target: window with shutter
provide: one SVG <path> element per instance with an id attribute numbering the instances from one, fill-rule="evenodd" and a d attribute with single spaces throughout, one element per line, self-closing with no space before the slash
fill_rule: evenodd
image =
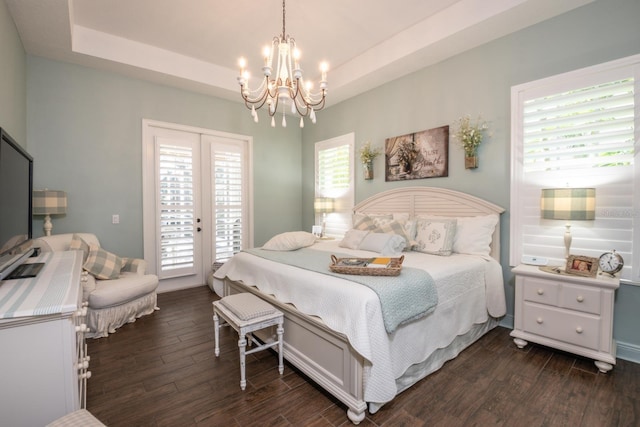
<path id="1" fill-rule="evenodd" d="M 564 262 L 564 235 L 565 222 L 540 219 L 540 197 L 542 188 L 583 187 L 596 187 L 596 217 L 594 221 L 573 221 L 571 229 L 573 237 L 571 253 L 595 257 L 607 250 L 614 249 L 624 256 L 626 266 L 622 274 L 623 278 L 637 281 L 640 277 L 639 236 L 632 232 L 640 223 L 638 212 L 640 193 L 637 168 L 634 163 L 634 156 L 637 151 L 636 134 L 638 116 L 635 112 L 639 107 L 637 86 L 639 81 L 640 56 L 625 59 L 529 83 L 512 88 L 512 163 L 510 264 L 516 266 L 524 255 L 548 257 L 557 265 Z"/>
<path id="2" fill-rule="evenodd" d="M 327 227 L 326 234 L 330 236 L 341 236 L 351 228 L 351 211 L 354 205 L 354 133 L 315 143 L 315 172 L 316 176 L 315 197 L 325 197 L 333 199 L 334 212 L 327 213 L 325 222 Z M 316 213 L 315 224 L 322 224 L 322 213 Z"/>
<path id="3" fill-rule="evenodd" d="M 188 147 L 158 143 L 159 159 L 158 171 L 159 189 L 158 205 L 160 242 L 160 271 L 165 272 L 178 269 L 192 268 L 194 264 L 194 201 L 193 160 L 192 149 Z"/>
<path id="4" fill-rule="evenodd" d="M 214 150 L 212 154 L 213 181 L 212 185 L 214 210 L 214 262 L 224 262 L 243 249 L 244 218 L 243 211 L 244 196 L 243 165 L 241 152 L 219 151 Z"/>

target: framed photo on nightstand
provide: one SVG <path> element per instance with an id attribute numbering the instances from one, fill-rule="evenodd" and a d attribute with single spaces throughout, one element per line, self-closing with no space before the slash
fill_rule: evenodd
<path id="1" fill-rule="evenodd" d="M 583 276 L 590 277 L 596 277 L 598 269 L 598 259 L 592 257 L 573 255 L 568 255 L 567 261 L 565 269 L 566 273 L 570 274 Z"/>

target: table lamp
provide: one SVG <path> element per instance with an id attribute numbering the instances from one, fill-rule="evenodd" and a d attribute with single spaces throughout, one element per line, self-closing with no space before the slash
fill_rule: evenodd
<path id="1" fill-rule="evenodd" d="M 314 211 L 317 213 L 322 213 L 323 217 L 322 222 L 322 228 L 321 237 L 325 237 L 326 223 L 326 214 L 334 211 L 334 199 L 325 197 L 317 197 L 314 201 Z"/>
<path id="2" fill-rule="evenodd" d="M 568 258 L 572 239 L 570 228 L 571 226 L 570 221 L 575 220 L 595 220 L 595 188 L 556 188 L 554 189 L 542 189 L 541 200 L 541 215 L 542 219 L 567 220 L 564 238 L 565 248 L 565 258 Z"/>
<path id="3" fill-rule="evenodd" d="M 67 197 L 65 191 L 50 190 L 46 189 L 44 190 L 33 190 L 33 202 L 32 211 L 34 215 L 45 215 L 43 228 L 46 236 L 50 236 L 52 228 L 51 218 L 50 215 L 66 214 L 67 202 Z"/>

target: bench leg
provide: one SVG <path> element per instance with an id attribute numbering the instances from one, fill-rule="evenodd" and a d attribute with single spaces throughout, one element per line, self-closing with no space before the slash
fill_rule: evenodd
<path id="1" fill-rule="evenodd" d="M 214 334 L 215 340 L 214 338 L 215 343 L 214 352 L 216 357 L 218 357 L 220 353 L 219 344 L 219 329 L 220 327 L 219 322 L 219 318 L 216 312 L 214 311 L 213 319 L 214 323 Z"/>
<path id="2" fill-rule="evenodd" d="M 240 371 L 241 377 L 240 386 L 242 390 L 245 390 L 246 386 L 245 364 L 245 360 L 246 356 L 245 354 L 247 341 L 244 334 L 241 334 L 238 343 L 239 350 L 240 356 Z"/>
<path id="3" fill-rule="evenodd" d="M 279 324 L 277 329 L 278 345 L 278 351 L 279 364 L 278 366 L 279 372 L 282 376 L 284 370 L 283 359 L 283 337 L 284 329 L 281 324 Z"/>

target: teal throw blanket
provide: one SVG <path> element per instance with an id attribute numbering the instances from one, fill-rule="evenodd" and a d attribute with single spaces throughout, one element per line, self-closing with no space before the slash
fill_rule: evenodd
<path id="1" fill-rule="evenodd" d="M 393 333 L 399 325 L 425 316 L 434 310 L 438 301 L 437 291 L 433 279 L 426 271 L 414 268 L 403 267 L 399 276 L 372 276 L 340 274 L 331 271 L 328 266 L 331 262 L 329 252 L 305 248 L 293 251 L 272 251 L 255 248 L 244 251 L 253 255 L 273 261 L 349 280 L 366 286 L 373 290 L 379 297 L 385 328 L 388 333 Z M 334 254 L 338 258 L 352 258 L 351 254 Z"/>

